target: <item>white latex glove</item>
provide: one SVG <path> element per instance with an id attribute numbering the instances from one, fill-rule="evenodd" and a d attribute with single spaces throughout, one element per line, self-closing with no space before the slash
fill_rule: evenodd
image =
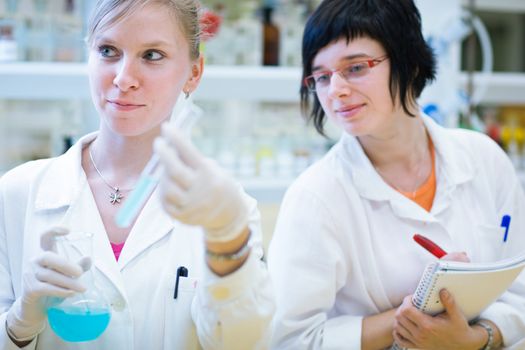
<path id="1" fill-rule="evenodd" d="M 237 237 L 248 225 L 249 209 L 241 188 L 216 164 L 202 155 L 183 134 L 170 124 L 165 124 L 162 131 L 163 137 L 159 137 L 155 142 L 155 149 L 165 169 L 159 184 L 164 208 L 172 217 L 186 224 L 202 226 L 205 230 L 207 240 L 225 242 Z"/>
<path id="2" fill-rule="evenodd" d="M 78 264 L 70 262 L 52 251 L 54 247 L 53 238 L 56 236 L 69 234 L 67 230 L 60 228 L 54 228 L 44 233 L 41 237 L 41 246 L 44 251 L 32 260 L 23 274 L 22 296 L 15 301 L 7 315 L 7 326 L 12 336 L 18 341 L 30 340 L 39 334 L 44 329 L 46 316 L 45 303 L 46 297 L 52 297 L 65 298 L 73 295 L 77 292 L 84 292 L 86 288 L 76 279 L 91 267 L 91 259 L 83 258 Z"/>

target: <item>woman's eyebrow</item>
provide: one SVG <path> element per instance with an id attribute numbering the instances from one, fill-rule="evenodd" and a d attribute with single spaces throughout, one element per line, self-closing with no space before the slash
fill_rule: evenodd
<path id="1" fill-rule="evenodd" d="M 147 48 L 155 47 L 159 47 L 172 46 L 173 44 L 168 41 L 162 40 L 156 40 L 154 41 L 142 43 L 139 45 L 142 47 L 149 47 Z M 118 42 L 110 38 L 100 35 L 102 36 L 97 36 L 95 39 L 96 42 L 103 42 L 108 44 L 117 46 Z"/>
<path id="2" fill-rule="evenodd" d="M 339 60 L 342 61 L 349 61 L 353 60 L 357 58 L 367 58 L 372 57 L 368 54 L 364 53 L 356 53 L 354 54 L 348 55 Z M 320 65 L 316 66 L 313 66 L 312 68 L 312 72 L 325 70 L 327 69 Z"/>

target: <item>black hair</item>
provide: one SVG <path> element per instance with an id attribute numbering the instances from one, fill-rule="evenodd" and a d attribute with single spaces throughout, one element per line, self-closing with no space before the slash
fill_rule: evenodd
<path id="1" fill-rule="evenodd" d="M 424 87 L 435 78 L 436 66 L 436 61 L 432 50 L 423 37 L 421 25 L 421 16 L 413 0 L 324 0 L 309 18 L 304 29 L 302 46 L 303 76 L 300 91 L 302 114 L 308 120 L 312 120 L 316 129 L 321 135 L 325 135 L 324 130 L 325 114 L 315 93 L 310 93 L 304 82 L 304 78 L 312 74 L 312 63 L 318 52 L 328 45 L 344 37 L 349 42 L 357 38 L 366 37 L 378 41 L 384 48 L 389 59 L 390 69 L 390 92 L 393 102 L 398 95 L 402 107 L 408 115 L 413 116 L 409 107 L 420 95 Z M 310 95 L 314 101 L 310 112 Z"/>

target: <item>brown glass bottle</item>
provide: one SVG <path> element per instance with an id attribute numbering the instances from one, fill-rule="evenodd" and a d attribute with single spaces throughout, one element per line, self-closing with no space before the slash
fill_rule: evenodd
<path id="1" fill-rule="evenodd" d="M 272 18 L 273 7 L 264 7 L 263 10 L 263 65 L 279 65 L 279 55 L 280 37 L 279 28 L 272 22 Z"/>

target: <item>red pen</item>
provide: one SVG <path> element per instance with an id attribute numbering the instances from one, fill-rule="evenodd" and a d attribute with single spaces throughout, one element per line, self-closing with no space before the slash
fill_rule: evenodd
<path id="1" fill-rule="evenodd" d="M 438 258 L 445 256 L 448 253 L 445 251 L 435 243 L 429 239 L 419 234 L 414 234 L 413 238 L 415 241 L 429 252 Z"/>

